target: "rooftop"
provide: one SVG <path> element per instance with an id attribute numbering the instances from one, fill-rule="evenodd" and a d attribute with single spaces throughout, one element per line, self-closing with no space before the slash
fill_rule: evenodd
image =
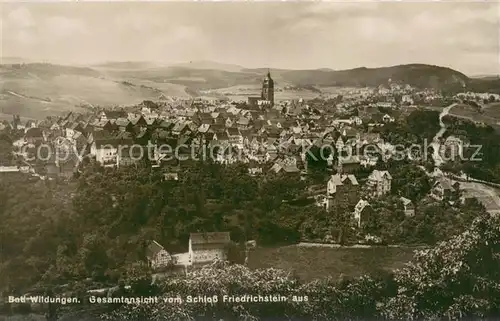
<path id="1" fill-rule="evenodd" d="M 204 233 L 192 233 L 190 234 L 190 238 L 191 244 L 199 244 L 220 243 L 228 243 L 231 241 L 229 232 L 208 232 Z"/>

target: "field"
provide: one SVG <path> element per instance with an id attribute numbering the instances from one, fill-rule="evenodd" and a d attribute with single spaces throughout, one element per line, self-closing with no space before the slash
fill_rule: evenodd
<path id="1" fill-rule="evenodd" d="M 144 100 L 157 100 L 161 95 L 181 97 L 189 97 L 185 90 L 185 86 L 176 84 L 124 78 L 117 79 L 109 76 L 107 71 L 87 68 L 68 68 L 49 65 L 30 65 L 24 68 L 12 68 L 0 66 L 0 113 L 7 114 L 18 114 L 24 117 L 41 119 L 49 115 L 57 115 L 72 110 L 81 110 L 80 105 L 93 106 L 109 106 L 138 104 Z"/>
<path id="2" fill-rule="evenodd" d="M 261 88 L 259 84 L 252 84 L 248 85 L 240 85 L 217 89 L 203 91 L 203 93 L 209 96 L 219 97 L 223 96 L 235 101 L 246 101 L 249 96 L 255 96 L 259 97 L 261 93 Z M 285 90 L 283 84 L 275 86 L 275 101 L 286 100 L 297 100 L 301 98 L 307 100 L 317 98 L 320 94 L 312 91 L 303 89 L 297 90 Z"/>
<path id="3" fill-rule="evenodd" d="M 494 213 L 500 212 L 500 190 L 486 185 L 474 182 L 460 182 L 460 187 L 464 190 L 466 195 L 474 197 L 478 199 L 485 207 L 487 211 Z"/>
<path id="4" fill-rule="evenodd" d="M 492 103 L 494 104 L 489 104 L 484 107 L 479 111 L 473 107 L 468 105 L 461 104 L 454 107 L 450 110 L 450 115 L 463 118 L 470 119 L 470 120 L 483 122 L 489 125 L 494 125 L 500 123 L 500 103 Z"/>
<path id="5" fill-rule="evenodd" d="M 270 268 L 270 267 L 288 270 L 296 275 L 301 279 L 305 281 L 328 277 L 338 277 L 342 274 L 349 276 L 358 276 L 367 273 L 400 268 L 413 257 L 414 248 L 396 248 L 384 247 L 362 248 L 341 248 L 307 247 L 290 246 L 278 248 L 258 248 L 249 253 L 249 267 L 254 269 L 259 268 Z"/>

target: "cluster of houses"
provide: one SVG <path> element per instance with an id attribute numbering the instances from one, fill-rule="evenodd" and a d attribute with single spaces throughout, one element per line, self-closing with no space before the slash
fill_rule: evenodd
<path id="1" fill-rule="evenodd" d="M 327 184 L 327 189 L 326 194 L 317 205 L 325 206 L 328 210 L 340 208 L 345 209 L 352 210 L 352 216 L 358 227 L 361 227 L 362 223 L 370 215 L 374 215 L 370 202 L 372 200 L 391 193 L 392 177 L 388 171 L 373 170 L 366 181 L 362 186 L 354 174 L 336 174 L 331 176 Z M 407 216 L 413 216 L 415 213 L 414 205 L 411 200 L 400 196 L 400 200 Z"/>
<path id="2" fill-rule="evenodd" d="M 350 210 L 359 227 L 371 210 L 370 202 L 374 199 L 391 193 L 392 177 L 388 171 L 374 170 L 364 182 L 357 181 L 356 172 L 363 167 L 371 167 L 391 156 L 392 146 L 385 142 L 374 129 L 405 116 L 400 110 L 396 110 L 393 102 L 381 102 L 359 106 L 354 113 L 341 115 L 333 108 L 318 108 L 302 100 L 263 104 L 197 100 L 195 99 L 168 106 L 147 101 L 137 106 L 94 111 L 87 113 L 70 112 L 61 117 L 49 117 L 42 121 L 29 121 L 24 124 L 15 116 L 13 122 L 1 122 L 2 128 L 10 128 L 24 131 L 24 137 L 15 143 L 17 154 L 22 157 L 34 152 L 42 144 L 52 146 L 54 152 L 41 160 L 27 161 L 21 166 L 1 166 L 0 172 L 9 174 L 36 173 L 48 176 L 71 177 L 84 157 L 91 158 L 105 167 L 129 166 L 139 161 L 147 161 L 151 166 L 163 169 L 165 180 L 179 180 L 178 171 L 186 162 L 198 160 L 193 155 L 201 156 L 208 147 L 212 160 L 224 164 L 243 162 L 249 164 L 249 175 L 261 175 L 267 172 L 288 174 L 303 178 L 308 174 L 307 156 L 311 148 L 332 147 L 339 157 L 329 154 L 325 160 L 333 173 L 327 184 L 315 192 L 316 204 L 330 210 L 340 207 Z M 230 241 L 228 233 L 206 233 L 202 235 L 191 234 L 188 253 L 171 255 L 159 244 L 154 241 L 148 249 L 151 265 L 155 268 L 176 262 L 177 266 L 193 266 L 225 257 L 225 246 Z M 447 199 L 459 191 L 459 187 L 442 178 L 437 180 L 430 195 L 440 201 Z M 403 101 L 413 104 L 411 89 L 394 84 L 387 92 L 381 86 L 377 90 L 377 95 L 389 95 L 395 91 L 403 93 Z M 408 199 L 401 196 L 400 201 L 407 216 L 415 215 L 415 205 Z M 445 146 L 463 146 L 465 138 L 451 136 L 444 141 Z M 61 161 L 60 154 L 66 154 L 73 150 L 72 156 Z M 364 152 L 369 145 L 371 154 Z"/>
<path id="3" fill-rule="evenodd" d="M 375 215 L 374 211 L 370 203 L 371 201 L 391 193 L 392 177 L 388 170 L 373 170 L 365 182 L 362 185 L 358 180 L 355 175 L 338 173 L 331 176 L 328 182 L 325 194 L 319 194 L 316 200 L 316 204 L 330 210 L 340 209 L 352 211 L 352 217 L 359 228 L 370 215 Z M 466 199 L 473 198 L 473 195 L 468 195 L 461 190 L 459 183 L 446 177 L 441 172 L 435 174 L 435 180 L 429 194 L 429 198 L 440 202 L 444 201 L 453 204 L 458 201 L 464 203 Z M 410 217 L 415 215 L 415 204 L 409 199 L 401 196 L 399 199 L 400 204 L 406 216 Z"/>
<path id="4" fill-rule="evenodd" d="M 214 161 L 222 163 L 249 162 L 251 174 L 256 174 L 268 171 L 294 173 L 307 173 L 306 153 L 310 147 L 330 145 L 347 154 L 354 154 L 369 143 L 383 150 L 386 146 L 379 135 L 369 131 L 375 126 L 394 121 L 393 117 L 380 112 L 377 107 L 364 107 L 357 116 L 340 117 L 333 112 L 318 110 L 311 107 L 302 100 L 285 102 L 271 108 L 235 103 L 212 103 L 194 100 L 166 111 L 149 104 L 127 109 L 103 110 L 86 114 L 70 112 L 62 117 L 50 117 L 42 121 L 29 121 L 23 125 L 16 120 L 8 126 L 24 129 L 24 138 L 17 148 L 24 153 L 34 152 L 37 146 L 43 144 L 52 146 L 56 152 L 30 165 L 48 176 L 71 176 L 77 165 L 85 157 L 91 157 L 104 166 L 111 167 L 125 166 L 146 158 L 154 166 L 160 167 L 167 164 L 171 167 L 182 166 L 180 160 L 193 158 L 193 154 L 202 155 L 202 149 L 208 149 Z M 342 167 L 345 172 L 370 164 L 375 160 L 359 155 L 354 155 L 341 163 L 332 164 L 333 158 L 329 159 L 331 166 Z M 66 152 L 73 151 L 73 157 L 60 162 L 56 154 Z"/>

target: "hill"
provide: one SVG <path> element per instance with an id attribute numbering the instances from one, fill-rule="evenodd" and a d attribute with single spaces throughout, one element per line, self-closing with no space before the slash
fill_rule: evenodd
<path id="1" fill-rule="evenodd" d="M 144 100 L 157 100 L 161 95 L 168 96 L 189 97 L 185 90 L 185 86 L 168 83 L 159 84 L 141 80 L 133 81 L 123 78 L 114 78 L 108 71 L 95 68 L 56 65 L 35 63 L 36 64 L 20 64 L 0 65 L 0 112 L 6 114 L 18 114 L 25 117 L 34 118 L 43 118 L 49 115 L 56 115 L 72 110 L 79 110 L 81 105 L 88 106 L 103 106 L 128 105 L 142 102 Z M 132 68 L 127 70 L 133 73 Z"/>
<path id="2" fill-rule="evenodd" d="M 1 57 L 0 58 L 0 64 L 18 64 L 32 62 L 34 62 L 29 59 L 27 59 L 25 58 L 12 56 L 6 57 L 7 56 L 3 56 Z"/>
<path id="3" fill-rule="evenodd" d="M 173 65 L 171 66 L 176 67 L 195 69 L 216 70 L 218 70 L 230 72 L 238 72 L 245 68 L 241 66 L 232 64 L 226 64 L 217 62 L 209 61 L 191 61 L 187 63 L 181 63 Z"/>
<path id="4" fill-rule="evenodd" d="M 67 66 L 43 63 L 0 64 L 0 111 L 7 114 L 14 112 L 26 117 L 40 118 L 50 113 L 64 112 L 73 109 L 82 104 L 92 106 L 130 105 L 146 100 L 155 100 L 162 96 L 188 97 L 193 96 L 206 96 L 207 91 L 218 91 L 237 86 L 252 88 L 258 88 L 268 68 L 245 69 L 240 66 L 207 61 L 197 61 L 169 66 L 146 62 L 128 62 L 112 62 L 91 66 Z M 360 68 L 336 71 L 328 69 L 302 70 L 270 69 L 277 88 L 319 88 L 318 93 L 306 91 L 281 91 L 278 96 L 284 99 L 298 96 L 308 98 L 319 95 L 326 87 L 373 87 L 387 84 L 389 79 L 421 88 L 448 89 L 454 91 L 462 91 L 465 84 L 469 90 L 499 92 L 500 88 L 500 79 L 470 79 L 460 72 L 444 67 L 416 64 L 377 68 Z M 215 92 L 214 97 L 219 97 L 220 93 Z"/>
<path id="5" fill-rule="evenodd" d="M 122 69 L 126 70 L 131 69 L 144 69 L 158 67 L 158 64 L 152 62 L 140 61 L 125 61 L 121 62 L 109 62 L 93 65 L 89 67 L 100 69 Z"/>
<path id="6" fill-rule="evenodd" d="M 500 78 L 500 75 L 473 75 L 475 76 L 471 76 L 468 78 L 476 79 L 491 80 L 495 80 Z"/>
<path id="7" fill-rule="evenodd" d="M 411 85 L 420 88 L 441 88 L 446 85 L 451 84 L 467 82 L 469 77 L 459 72 L 445 67 L 417 64 L 410 64 L 379 68 L 369 68 L 363 67 L 354 69 L 337 71 L 317 70 L 303 70 L 285 71 L 280 74 L 286 80 L 297 85 L 336 86 L 353 86 L 372 87 L 387 84 L 389 79 L 393 81 Z"/>
<path id="8" fill-rule="evenodd" d="M 272 69 L 272 75 L 277 83 L 283 82 L 298 86 L 345 86 L 349 87 L 386 85 L 389 79 L 421 88 L 435 88 L 439 89 L 449 85 L 457 84 L 462 85 L 468 83 L 469 79 L 466 75 L 451 69 L 437 66 L 414 64 L 380 68 L 360 68 L 337 71 L 321 69 L 313 70 L 294 70 Z M 170 82 L 185 85 L 197 90 L 222 88 L 239 85 L 258 84 L 267 72 L 268 68 L 242 69 L 238 71 L 230 71 L 219 69 L 195 68 L 196 64 L 190 67 L 185 64 L 161 68 L 154 68 L 137 71 L 121 71 L 114 73 L 115 77 L 130 77 L 158 82 Z"/>

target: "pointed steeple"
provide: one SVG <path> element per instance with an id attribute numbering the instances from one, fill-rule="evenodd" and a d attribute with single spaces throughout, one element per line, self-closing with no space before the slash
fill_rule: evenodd
<path id="1" fill-rule="evenodd" d="M 270 74 L 270 70 L 268 67 L 268 72 L 266 77 L 263 79 L 262 88 L 261 98 L 264 100 L 269 101 L 271 106 L 275 105 L 274 104 L 274 82 Z"/>

